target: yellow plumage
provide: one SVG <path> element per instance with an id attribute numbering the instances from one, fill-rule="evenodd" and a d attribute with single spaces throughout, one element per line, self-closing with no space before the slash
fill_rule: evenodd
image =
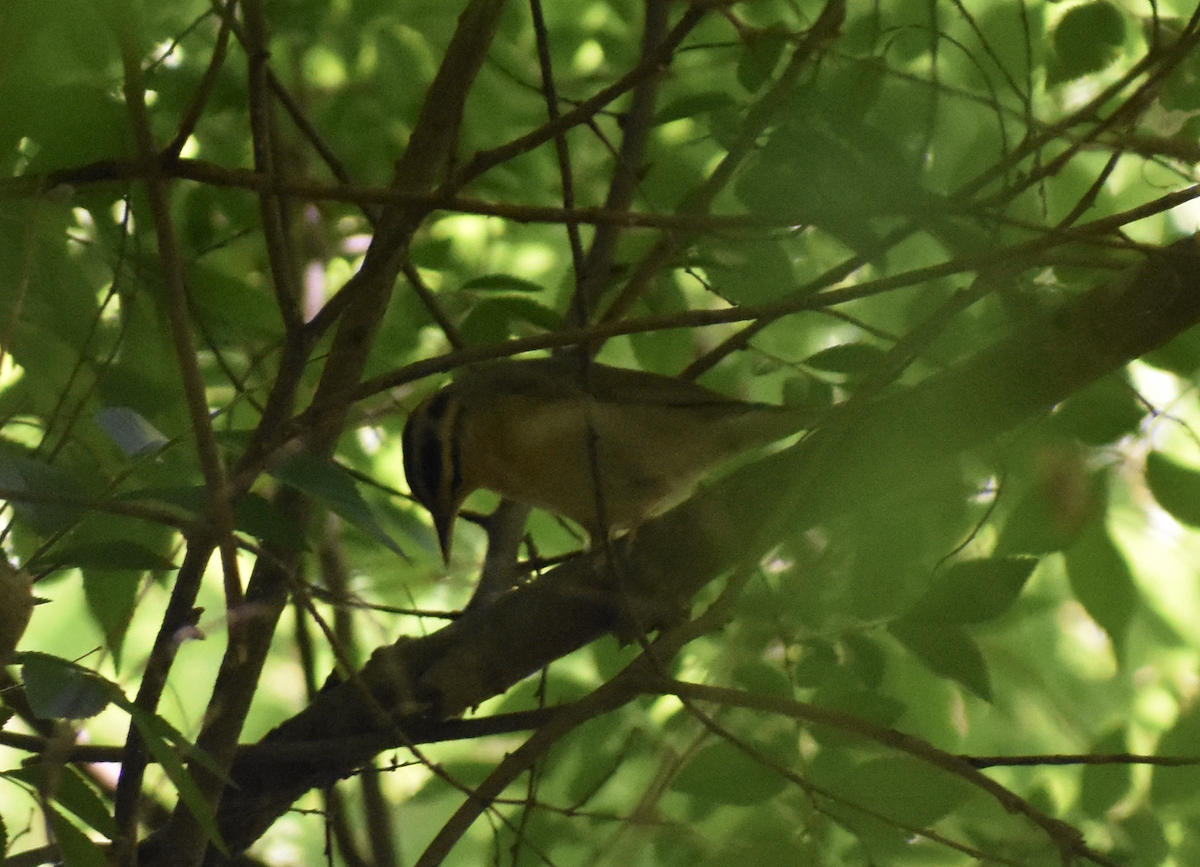
<path id="1" fill-rule="evenodd" d="M 800 410 L 734 400 L 685 380 L 591 363 L 585 373 L 577 363 L 555 359 L 492 363 L 472 368 L 421 404 L 410 417 L 403 436 L 405 470 L 413 495 L 430 510 L 447 558 L 454 519 L 465 498 L 480 487 L 571 519 L 593 534 L 630 529 L 685 499 L 704 476 L 733 455 L 768 444 L 804 428 L 806 419 Z"/>

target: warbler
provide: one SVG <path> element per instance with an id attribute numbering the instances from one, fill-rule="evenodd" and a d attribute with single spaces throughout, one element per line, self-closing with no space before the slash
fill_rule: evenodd
<path id="1" fill-rule="evenodd" d="M 734 455 L 774 442 L 806 428 L 810 414 L 804 410 L 732 399 L 686 380 L 591 362 L 584 371 L 578 363 L 563 358 L 495 362 L 472 367 L 421 403 L 410 415 L 401 438 L 405 472 L 412 495 L 430 511 L 444 558 L 449 561 L 452 531 L 460 507 L 471 493 L 482 488 L 567 518 L 582 526 L 592 538 L 633 528 L 686 499 L 704 476 Z"/>

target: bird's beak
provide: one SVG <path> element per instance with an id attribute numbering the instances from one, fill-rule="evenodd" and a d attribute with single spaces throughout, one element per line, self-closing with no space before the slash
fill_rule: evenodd
<path id="1" fill-rule="evenodd" d="M 449 566 L 452 540 L 452 533 L 458 509 L 454 508 L 433 515 L 435 528 L 445 564 Z"/>

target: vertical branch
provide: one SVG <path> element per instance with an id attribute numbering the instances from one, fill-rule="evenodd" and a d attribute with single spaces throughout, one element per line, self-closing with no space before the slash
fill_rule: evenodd
<path id="1" fill-rule="evenodd" d="M 393 285 L 406 257 L 409 240 L 428 212 L 428 206 L 396 205 L 383 213 L 361 268 L 342 289 L 347 300 L 314 400 L 327 402 L 331 408 L 320 427 L 310 432 L 307 445 L 317 453 L 330 454 L 342 431 L 351 400 L 351 388 L 359 382 L 391 296 Z M 425 192 L 436 186 L 456 143 L 467 95 L 486 57 L 505 6 L 505 0 L 470 0 L 460 19 L 438 72 L 430 87 L 406 151 L 398 162 L 393 186 L 402 191 Z M 269 549 L 257 562 L 245 594 L 255 618 L 230 631 L 230 640 L 197 744 L 224 769 L 229 767 L 265 661 L 276 621 L 286 602 L 297 554 Z M 165 829 L 146 843 L 142 853 L 148 858 L 169 858 L 172 864 L 195 865 L 202 860 L 207 841 L 203 830 L 186 805 L 180 802 Z M 265 26 L 260 0 L 251 0 L 246 20 L 255 22 L 260 39 L 250 58 L 262 90 L 266 90 L 265 53 L 262 49 Z M 188 766 L 210 807 L 217 806 L 226 781 L 195 762 Z M 306 526 L 312 511 L 310 501 L 288 488 L 277 503 L 297 526 Z M 267 144 L 258 135 L 270 136 L 264 106 L 258 106 L 255 148 Z M 301 329 L 307 343 L 315 333 L 316 320 Z"/>
<path id="2" fill-rule="evenodd" d="M 155 712 L 173 657 L 176 631 L 188 621 L 205 567 L 217 541 L 221 543 L 227 586 L 241 595 L 232 542 L 233 514 L 226 488 L 226 480 L 209 415 L 206 390 L 192 334 L 182 259 L 169 205 L 166 179 L 159 162 L 147 109 L 141 57 L 133 37 L 129 21 L 119 21 L 124 71 L 124 95 L 139 155 L 145 167 L 147 199 L 154 224 L 163 279 L 165 306 L 207 494 L 206 529 L 188 539 L 189 549 L 171 596 L 136 703 L 143 711 Z M 136 833 L 136 810 L 147 756 L 140 735 L 131 722 L 117 795 L 118 848 L 128 852 Z M 118 15 L 131 14 L 131 10 L 122 9 Z"/>
<path id="3" fill-rule="evenodd" d="M 220 71 L 223 67 L 227 54 L 229 39 L 233 24 L 236 0 L 225 0 L 223 7 L 217 4 L 214 8 L 220 18 L 220 25 L 209 62 L 200 85 L 184 113 L 174 137 L 162 150 L 162 157 L 166 160 L 177 159 L 188 139 L 192 135 L 215 88 Z"/>
<path id="4" fill-rule="evenodd" d="M 706 213 L 715 197 L 731 180 L 735 171 L 756 147 L 759 138 L 793 94 L 801 74 L 808 66 L 816 52 L 836 36 L 845 15 L 845 0 L 829 0 L 821 15 L 797 47 L 780 77 L 748 113 L 739 135 L 711 175 L 684 201 L 679 210 L 680 214 L 697 215 Z M 601 321 L 608 322 L 622 318 L 646 290 L 651 279 L 686 244 L 687 238 L 676 232 L 664 237 L 638 262 L 623 289 L 604 312 Z"/>
<path id="5" fill-rule="evenodd" d="M 664 63 L 638 83 L 631 96 L 631 103 L 623 124 L 624 135 L 604 208 L 622 212 L 630 207 L 635 193 L 653 120 L 658 91 L 666 69 Z M 572 317 L 577 325 L 584 326 L 590 317 L 590 310 L 610 277 L 617 245 L 622 229 L 615 221 L 598 226 L 586 258 L 572 305 Z M 667 35 L 668 0 L 646 0 L 642 52 L 643 59 L 654 56 Z"/>
<path id="6" fill-rule="evenodd" d="M 537 47 L 543 92 L 547 107 L 547 116 L 552 123 L 560 117 L 557 90 L 555 85 L 543 10 L 540 0 L 530 0 L 530 4 Z M 562 188 L 564 208 L 569 211 L 575 207 L 574 183 L 566 134 L 565 129 L 555 135 L 554 140 Z M 578 291 L 583 265 L 583 250 L 577 221 L 568 218 L 566 226 L 576 281 L 576 290 Z M 582 321 L 575 324 L 583 326 L 587 323 Z"/>
<path id="7" fill-rule="evenodd" d="M 373 339 L 388 304 L 394 282 L 404 262 L 412 234 L 429 213 L 429 206 L 411 204 L 390 207 L 382 216 L 361 268 L 340 291 L 348 300 L 313 402 L 333 406 L 321 428 L 310 437 L 310 446 L 319 451 L 329 450 L 342 431 L 350 389 L 359 382 Z M 437 186 L 456 145 L 466 98 L 495 35 L 506 0 L 472 0 L 462 14 L 443 61 L 429 89 L 406 150 L 397 163 L 393 188 L 405 192 L 429 192 Z M 320 316 L 310 324 L 317 327 Z"/>

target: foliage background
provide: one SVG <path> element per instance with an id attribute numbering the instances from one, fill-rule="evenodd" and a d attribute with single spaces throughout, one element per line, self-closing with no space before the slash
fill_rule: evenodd
<path id="1" fill-rule="evenodd" d="M 1183 319 L 1127 358 L 1117 337 L 1086 358 L 1045 338 L 1065 310 L 1107 310 L 1096 287 L 1133 280 L 1194 296 L 1196 269 L 1155 253 L 1196 228 L 1197 9 L 1185 2 L 782 2 L 472 2 L 157 4 L 12 1 L 0 11 L 0 422 L 5 556 L 37 578 L 35 615 L 5 685 L 0 814 L 12 864 L 130 862 L 196 863 L 216 835 L 270 863 L 340 863 L 953 864 L 1188 864 L 1200 861 L 1197 680 L 1200 448 L 1195 434 L 1200 340 Z M 698 620 L 665 631 L 656 650 L 612 636 L 612 612 L 577 611 L 552 594 L 555 558 L 580 547 L 578 533 L 539 513 L 529 522 L 532 583 L 438 634 L 470 597 L 488 536 L 462 521 L 449 571 L 402 477 L 399 435 L 408 411 L 458 365 L 579 340 L 581 306 L 606 362 L 689 376 L 738 397 L 805 404 L 824 418 L 801 474 L 738 475 L 701 496 L 747 514 L 770 513 L 769 533 L 734 532 L 721 582 L 681 558 L 669 584 Z M 960 391 L 889 429 L 889 406 L 1025 345 L 1050 399 L 1036 409 L 1017 385 Z M 389 694 L 377 669 L 451 646 L 472 648 L 445 679 L 462 685 L 463 723 L 446 696 Z M 517 664 L 470 692 L 544 632 L 572 632 L 583 645 L 527 679 Z M 228 768 L 278 793 L 272 809 L 216 807 Z M 265 746 L 300 744 L 271 774 L 233 751 L 287 722 Z M 686 512 L 667 528 L 682 551 L 704 546 Z M 1102 333 L 1137 337 L 1146 323 L 1132 315 Z M 810 468 L 842 438 L 833 468 Z M 344 681 L 315 698 L 331 669 Z M 928 454 L 908 448 L 928 426 Z"/>

